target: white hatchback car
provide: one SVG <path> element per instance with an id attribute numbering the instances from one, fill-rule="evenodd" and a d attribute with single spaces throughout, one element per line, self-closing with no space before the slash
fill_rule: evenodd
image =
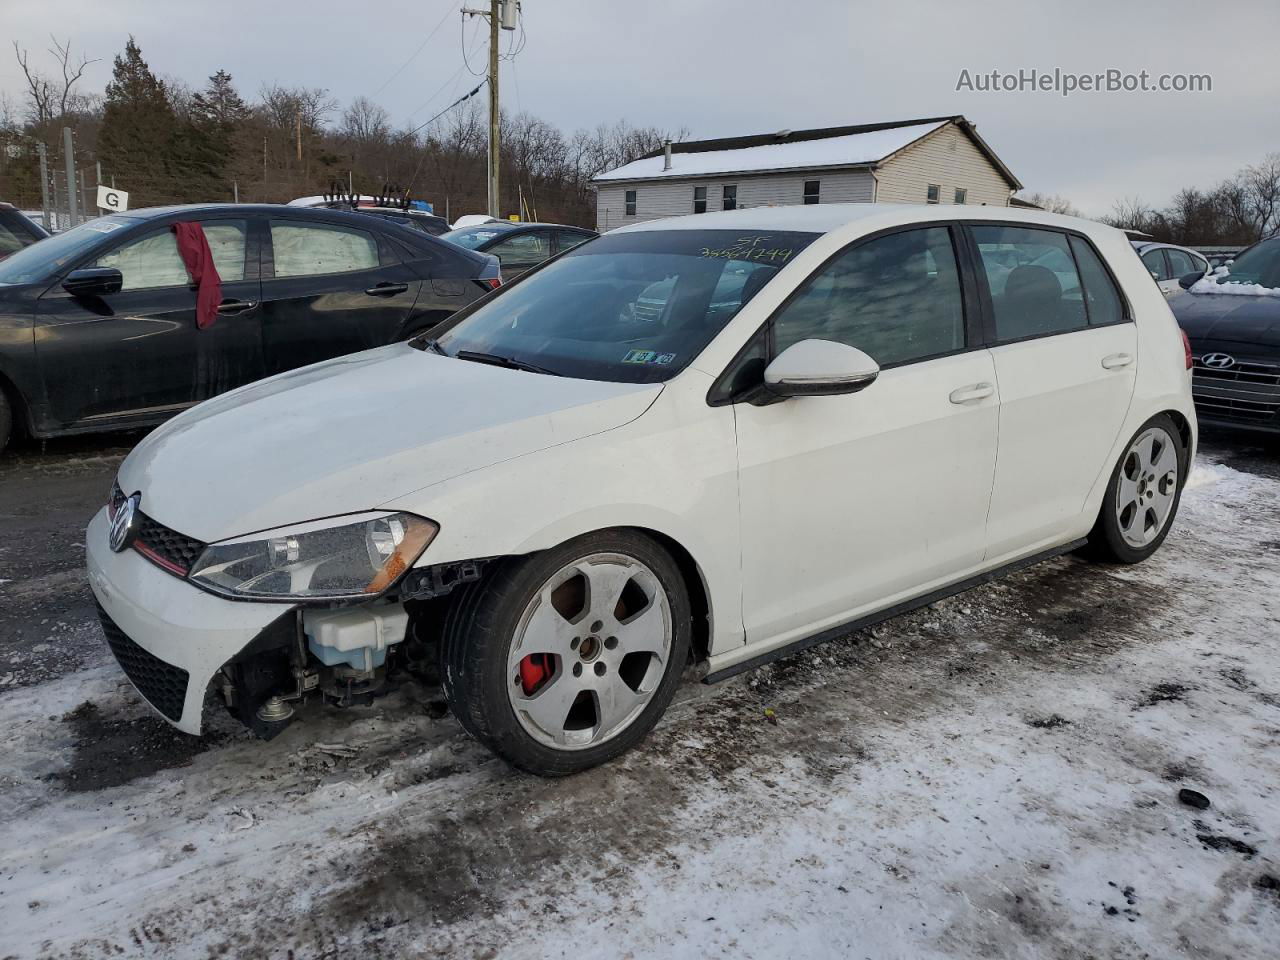
<path id="1" fill-rule="evenodd" d="M 199 734 L 209 688 L 264 737 L 285 727 L 296 702 L 314 691 L 341 705 L 378 692 L 388 672 L 436 658 L 448 703 L 465 729 L 518 767 L 558 775 L 600 763 L 638 742 L 660 717 L 689 662 L 703 662 L 710 681 L 972 586 L 1002 571 L 1082 546 L 1108 561 L 1140 562 L 1168 533 L 1197 440 L 1187 349 L 1166 303 L 1120 231 L 1082 220 L 1014 209 L 856 204 L 743 210 L 639 224 L 591 241 L 522 276 L 422 338 L 283 374 L 208 401 L 155 430 L 124 460 L 111 501 L 87 530 L 88 569 L 109 644 L 138 691 L 180 730 Z"/>

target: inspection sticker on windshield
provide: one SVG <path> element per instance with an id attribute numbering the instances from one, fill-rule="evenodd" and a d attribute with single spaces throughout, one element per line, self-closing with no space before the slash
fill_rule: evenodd
<path id="1" fill-rule="evenodd" d="M 88 230 L 101 233 L 109 233 L 126 225 L 118 222 L 106 221 L 104 222 L 86 222 L 84 227 Z"/>
<path id="2" fill-rule="evenodd" d="M 630 350 L 620 362 L 630 364 L 654 364 L 669 365 L 674 361 L 676 353 L 658 353 L 654 351 L 640 350 Z"/>

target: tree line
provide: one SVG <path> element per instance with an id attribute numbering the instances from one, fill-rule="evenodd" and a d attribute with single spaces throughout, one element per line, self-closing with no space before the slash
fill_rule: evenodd
<path id="1" fill-rule="evenodd" d="M 91 60 L 74 56 L 70 42 L 55 41 L 47 52 L 54 69 L 45 71 L 32 64 L 31 53 L 14 42 L 14 54 L 28 85 L 20 102 L 0 99 L 0 197 L 23 207 L 39 208 L 42 198 L 37 144 L 47 144 L 52 182 L 58 187 L 62 165 L 62 127 L 74 130 L 76 167 L 93 172 L 100 163 L 103 181 L 130 192 L 130 206 L 213 201 L 278 202 L 325 192 L 337 184 L 371 194 L 390 184 L 452 216 L 487 211 L 487 115 L 478 98 L 469 99 L 421 129 L 396 129 L 387 110 L 367 97 L 357 97 L 344 108 L 325 89 L 268 84 L 247 100 L 225 70 L 216 70 L 199 90 L 153 72 L 133 37 L 114 59 L 111 78 L 101 95 L 82 91 L 82 77 Z M 593 175 L 635 159 L 686 133 L 618 122 L 568 134 L 529 113 L 501 113 L 502 215 L 522 212 L 542 220 L 595 226 Z"/>

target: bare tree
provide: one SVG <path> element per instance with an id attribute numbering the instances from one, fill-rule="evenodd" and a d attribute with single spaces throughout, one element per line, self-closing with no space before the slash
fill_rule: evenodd
<path id="1" fill-rule="evenodd" d="M 1270 236 L 1280 228 L 1280 153 L 1271 153 L 1260 163 L 1246 168 L 1242 175 L 1249 194 L 1256 233 L 1255 240 Z"/>
<path id="2" fill-rule="evenodd" d="M 1050 195 L 1038 192 L 1034 192 L 1020 198 L 1049 212 L 1070 216 L 1081 216 L 1080 211 L 1067 199 L 1056 194 Z"/>
<path id="3" fill-rule="evenodd" d="M 73 61 L 71 40 L 61 43 L 51 35 L 53 48 L 46 51 L 57 61 L 61 79 L 50 79 L 31 67 L 29 52 L 21 48 L 16 40 L 13 44 L 16 58 L 28 85 L 30 119 L 38 125 L 65 117 L 69 109 L 76 101 L 75 87 L 89 65 L 97 61 L 81 55 L 77 61 Z"/>

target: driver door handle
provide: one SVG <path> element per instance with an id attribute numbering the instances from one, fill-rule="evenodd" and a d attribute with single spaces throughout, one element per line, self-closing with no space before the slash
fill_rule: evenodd
<path id="1" fill-rule="evenodd" d="M 365 290 L 366 294 L 372 296 L 391 296 L 407 292 L 408 288 L 408 283 L 380 282 L 374 286 Z"/>
<path id="2" fill-rule="evenodd" d="M 1115 369 L 1120 369 L 1129 366 L 1133 361 L 1133 355 L 1122 352 L 1109 355 L 1103 358 L 1101 361 L 1102 368 L 1110 370 Z"/>
<path id="3" fill-rule="evenodd" d="M 963 404 L 981 400 L 994 395 L 994 387 L 991 383 L 982 382 L 955 389 L 949 395 L 950 402 L 954 404 Z"/>
<path id="4" fill-rule="evenodd" d="M 217 309 L 217 313 L 221 315 L 233 315 L 248 312 L 258 305 L 258 301 L 245 301 L 234 299 L 227 299 L 218 305 Z"/>

